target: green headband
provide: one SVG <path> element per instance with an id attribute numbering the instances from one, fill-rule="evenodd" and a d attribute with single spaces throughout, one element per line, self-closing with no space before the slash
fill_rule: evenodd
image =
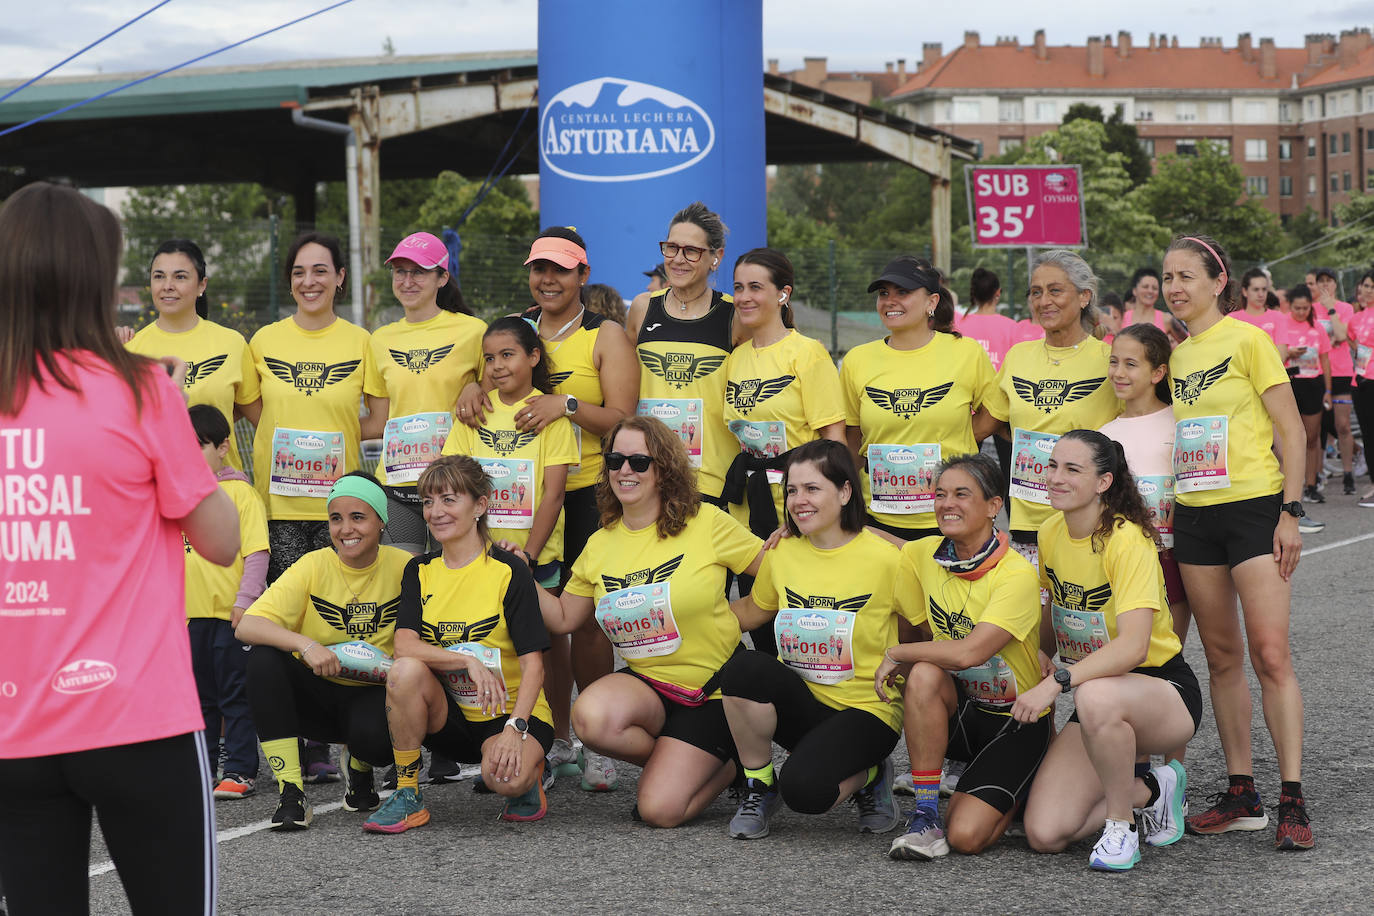
<path id="1" fill-rule="evenodd" d="M 355 475 L 345 475 L 336 481 L 330 491 L 327 501 L 327 505 L 336 498 L 342 496 L 352 497 L 361 500 L 374 509 L 385 525 L 388 521 L 387 500 L 385 492 L 380 485 L 370 479 Z"/>

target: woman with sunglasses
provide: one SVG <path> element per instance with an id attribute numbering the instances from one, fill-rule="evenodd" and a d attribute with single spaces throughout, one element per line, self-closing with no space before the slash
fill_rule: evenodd
<path id="1" fill-rule="evenodd" d="M 748 337 L 736 319 L 732 296 L 710 289 L 710 281 L 723 256 L 727 230 L 720 217 L 698 201 L 678 212 L 670 222 L 667 238 L 659 244 L 668 285 L 657 291 L 638 294 L 631 307 L 626 330 L 636 342 L 640 367 L 640 396 L 637 413 L 658 417 L 683 438 L 704 499 L 724 509 L 725 504 L 720 497 L 725 473 L 738 451 L 738 442 L 725 424 L 722 414 L 726 385 L 725 362 L 733 347 Z"/>
<path id="2" fill-rule="evenodd" d="M 550 633 L 566 633 L 590 620 L 602 627 L 629 667 L 603 678 L 581 692 L 572 711 L 575 729 L 589 749 L 643 766 L 638 789 L 637 817 L 654 826 L 675 827 L 695 817 L 736 777 L 735 749 L 717 686 L 720 669 L 740 647 L 740 625 L 725 598 L 726 573 L 756 575 L 762 559 L 762 543 L 727 513 L 702 501 L 683 443 L 666 425 L 651 417 L 634 416 L 616 423 L 607 437 L 609 447 L 597 491 L 602 527 L 590 538 L 560 598 L 541 589 L 542 610 Z"/>

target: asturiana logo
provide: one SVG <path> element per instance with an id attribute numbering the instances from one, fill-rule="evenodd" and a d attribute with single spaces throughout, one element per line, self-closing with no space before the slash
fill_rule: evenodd
<path id="1" fill-rule="evenodd" d="M 72 662 L 58 670 L 51 680 L 52 687 L 55 691 L 66 694 L 77 694 L 89 692 L 106 687 L 116 679 L 117 673 L 115 666 L 105 661 L 85 659 Z"/>
<path id="2" fill-rule="evenodd" d="M 704 109 L 688 98 L 659 86 L 612 77 L 601 77 L 565 87 L 544 105 L 540 120 L 541 158 L 557 174 L 584 181 L 617 182 L 658 177 L 687 169 L 708 155 L 714 145 L 715 127 Z"/>

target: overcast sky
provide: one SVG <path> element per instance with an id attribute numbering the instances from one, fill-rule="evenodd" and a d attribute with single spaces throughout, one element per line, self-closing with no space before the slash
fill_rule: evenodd
<path id="1" fill-rule="evenodd" d="M 779 58 L 783 69 L 799 67 L 804 56 L 828 56 L 832 69 L 881 69 L 884 62 L 904 56 L 913 67 L 925 41 L 941 41 L 947 50 L 960 42 L 966 29 L 979 31 L 987 43 L 1004 33 L 1029 41 L 1037 28 L 1045 28 L 1050 44 L 1083 44 L 1087 36 L 1129 30 L 1141 44 L 1151 31 L 1177 34 L 1181 44 L 1196 46 L 1201 35 L 1219 36 L 1232 48 L 1239 32 L 1250 31 L 1255 38 L 1274 37 L 1280 46 L 1300 46 L 1304 34 L 1374 25 L 1374 0 L 1337 0 L 1327 10 L 1301 9 L 1280 0 L 1164 0 L 1127 6 L 1087 0 L 1061 0 L 1053 4 L 990 0 L 968 5 L 943 3 L 896 4 L 889 0 L 764 0 L 764 57 Z M 378 55 L 389 36 L 398 55 L 535 48 L 538 0 L 437 0 L 401 4 L 393 0 L 355 0 L 347 5 L 207 61 L 206 66 L 290 59 Z M 56 72 L 60 75 L 156 70 L 224 46 L 327 5 L 331 0 L 172 0 L 168 4 Z M 157 0 L 69 0 L 53 6 L 21 0 L 3 0 L 0 21 L 0 80 L 29 78 L 152 6 Z M 680 15 L 690 15 L 691 2 L 665 0 Z M 594 9 L 597 0 L 548 0 L 579 3 Z M 894 20 L 893 9 L 905 10 Z"/>

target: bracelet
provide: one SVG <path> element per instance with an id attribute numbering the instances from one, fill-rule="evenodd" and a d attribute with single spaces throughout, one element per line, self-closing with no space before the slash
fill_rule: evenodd
<path id="1" fill-rule="evenodd" d="M 891 657 L 888 650 L 884 650 L 884 657 L 887 661 L 895 666 L 902 664 Z"/>
<path id="2" fill-rule="evenodd" d="M 316 641 L 311 640 L 302 648 L 298 650 L 301 657 L 304 658 L 305 654 L 307 654 L 309 650 L 319 645 Z"/>

